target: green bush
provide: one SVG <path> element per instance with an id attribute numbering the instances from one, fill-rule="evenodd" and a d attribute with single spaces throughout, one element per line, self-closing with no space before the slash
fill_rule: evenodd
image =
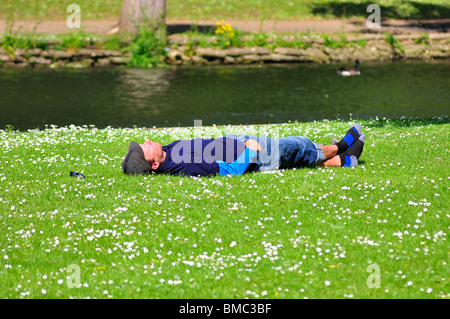
<path id="1" fill-rule="evenodd" d="M 3 130 L 7 133 L 13 133 L 14 131 L 14 126 L 9 124 L 8 123 L 5 127 L 5 130 Z"/>
<path id="2" fill-rule="evenodd" d="M 124 44 L 121 37 L 117 36 L 107 36 L 101 46 L 103 48 L 109 50 L 121 50 L 124 46 Z"/>
<path id="3" fill-rule="evenodd" d="M 73 48 L 81 48 L 85 47 L 90 44 L 93 44 L 93 40 L 92 36 L 89 35 L 82 31 L 78 31 L 80 32 L 65 34 L 63 37 L 61 43 L 62 48 L 66 49 Z"/>
<path id="4" fill-rule="evenodd" d="M 365 47 L 367 43 L 367 39 L 360 39 L 356 41 L 356 44 L 364 48 Z"/>
<path id="5" fill-rule="evenodd" d="M 166 52 L 167 45 L 166 30 L 161 27 L 158 31 L 148 27 L 142 27 L 134 41 L 130 45 L 128 48 L 132 55 L 129 64 L 130 66 L 145 67 L 149 67 L 165 65 L 164 61 L 167 56 L 167 50 Z"/>
<path id="6" fill-rule="evenodd" d="M 429 34 L 425 33 L 424 33 L 414 41 L 416 45 L 417 44 L 429 44 Z"/>
<path id="7" fill-rule="evenodd" d="M 246 38 L 245 45 L 248 47 L 253 47 L 258 46 L 267 47 L 268 45 L 268 35 L 263 33 L 252 33 Z"/>
<path id="8" fill-rule="evenodd" d="M 43 50 L 48 49 L 48 41 L 41 37 L 39 37 L 35 34 L 9 34 L 5 35 L 6 43 L 4 41 L 4 46 L 10 47 L 12 49 L 26 49 L 39 48 Z"/>
<path id="9" fill-rule="evenodd" d="M 329 38 L 326 34 L 324 37 L 324 44 L 326 47 L 337 48 L 345 47 L 349 47 L 350 45 L 345 35 L 342 35 L 339 40 L 336 40 L 332 38 Z"/>
<path id="10" fill-rule="evenodd" d="M 393 35 L 387 32 L 385 34 L 386 38 L 386 42 L 392 46 L 390 47 L 396 48 L 402 52 L 403 54 L 405 51 L 403 47 Z"/>
<path id="11" fill-rule="evenodd" d="M 15 56 L 15 53 L 14 53 L 16 46 L 16 39 L 12 34 L 8 33 L 3 36 L 3 38 L 2 47 L 6 50 L 7 54 L 11 56 Z"/>
<path id="12" fill-rule="evenodd" d="M 271 50 L 279 47 L 285 47 L 299 49 L 305 49 L 311 47 L 312 47 L 312 43 L 304 41 L 302 38 L 294 38 L 290 41 L 291 40 L 287 40 L 282 36 L 275 36 L 272 40 L 271 46 Z"/>

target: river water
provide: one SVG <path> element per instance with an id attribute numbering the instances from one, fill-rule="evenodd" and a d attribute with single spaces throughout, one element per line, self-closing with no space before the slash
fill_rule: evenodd
<path id="1" fill-rule="evenodd" d="M 195 120 L 202 120 L 203 125 L 281 123 L 291 121 L 307 121 L 327 119 L 369 119 L 377 116 L 385 118 L 450 116 L 450 60 L 434 62 L 404 62 L 364 63 L 360 65 L 361 76 L 341 77 L 337 75 L 336 68 L 343 65 L 295 64 L 291 65 L 206 66 L 148 69 L 122 68 L 97 68 L 81 70 L 55 69 L 0 69 L 0 129 L 10 125 L 19 130 L 43 128 L 47 125 L 94 125 L 99 128 L 111 127 L 144 127 L 193 126 Z"/>

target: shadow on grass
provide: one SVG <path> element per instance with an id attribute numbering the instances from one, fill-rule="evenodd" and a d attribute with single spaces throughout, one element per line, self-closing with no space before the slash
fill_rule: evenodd
<path id="1" fill-rule="evenodd" d="M 201 25 L 181 24 L 176 24 L 172 23 L 174 24 L 167 24 L 167 30 L 168 34 L 183 33 L 189 31 L 193 31 L 201 33 L 210 34 L 214 34 L 214 32 L 217 27 L 216 25 Z"/>
<path id="2" fill-rule="evenodd" d="M 382 119 L 370 120 L 363 125 L 369 127 L 384 127 L 388 126 L 396 128 L 401 127 L 413 127 L 418 126 L 435 125 L 439 125 L 446 124 L 450 123 L 450 118 L 445 116 L 440 117 L 426 118 L 410 118 L 388 119 Z"/>
<path id="3" fill-rule="evenodd" d="M 426 4 L 414 1 L 401 1 L 399 5 L 379 5 L 381 10 L 381 17 L 384 18 L 407 19 L 435 19 L 450 18 L 450 6 L 431 4 Z M 331 1 L 325 3 L 317 2 L 310 4 L 310 12 L 318 16 L 327 16 L 331 15 L 335 17 L 349 18 L 350 17 L 366 17 L 371 13 L 367 13 L 367 7 L 373 3 L 373 1 L 368 1 L 360 3 L 335 1 Z"/>
<path id="4" fill-rule="evenodd" d="M 402 28 L 420 28 L 426 30 L 441 32 L 448 32 L 449 29 L 450 31 L 450 21 L 444 20 L 445 21 L 439 20 L 438 21 L 428 22 L 424 23 L 420 21 L 412 21 L 412 22 L 405 25 L 400 25 L 402 26 L 391 24 L 387 21 L 382 23 L 384 27 L 389 27 L 391 26 L 394 27 L 401 29 Z"/>

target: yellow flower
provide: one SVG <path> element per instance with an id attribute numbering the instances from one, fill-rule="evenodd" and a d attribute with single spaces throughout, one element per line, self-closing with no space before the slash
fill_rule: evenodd
<path id="1" fill-rule="evenodd" d="M 220 21 L 216 21 L 217 27 L 215 31 L 215 34 L 221 34 L 225 36 L 226 38 L 231 39 L 235 37 L 235 34 L 233 29 L 230 24 L 226 23 L 223 19 Z M 230 45 L 230 41 L 229 41 L 225 44 Z"/>

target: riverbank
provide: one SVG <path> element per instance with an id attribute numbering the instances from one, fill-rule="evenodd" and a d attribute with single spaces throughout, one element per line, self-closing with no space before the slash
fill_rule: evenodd
<path id="1" fill-rule="evenodd" d="M 187 32 L 170 35 L 163 40 L 145 38 L 145 46 L 157 40 L 161 51 L 144 55 L 148 59 L 153 58 L 154 63 L 139 66 L 170 65 L 258 64 L 268 63 L 317 63 L 352 62 L 356 59 L 363 61 L 416 60 L 448 59 L 450 55 L 450 33 L 419 33 L 394 35 L 389 33 L 381 34 L 349 34 L 273 33 L 243 33 L 239 35 L 239 42 L 233 40 L 236 46 L 227 44 L 216 35 Z M 14 67 L 78 68 L 133 65 L 132 60 L 137 54 L 133 47 L 133 40 L 116 37 L 102 37 L 84 34 L 70 35 L 70 40 L 65 36 L 60 37 L 35 35 L 26 37 L 19 35 L 0 38 L 0 65 L 5 68 Z"/>

